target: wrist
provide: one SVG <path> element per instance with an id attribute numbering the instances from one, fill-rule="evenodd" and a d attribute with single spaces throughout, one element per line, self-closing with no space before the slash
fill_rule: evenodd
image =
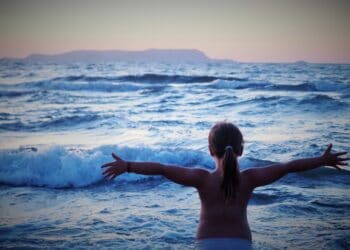
<path id="1" fill-rule="evenodd" d="M 325 156 L 323 155 L 318 157 L 317 156 L 317 161 L 319 166 L 326 166 L 327 164 L 327 160 Z"/>
<path id="2" fill-rule="evenodd" d="M 127 161 L 129 162 L 126 162 L 126 172 L 130 173 L 131 171 L 131 162 Z"/>

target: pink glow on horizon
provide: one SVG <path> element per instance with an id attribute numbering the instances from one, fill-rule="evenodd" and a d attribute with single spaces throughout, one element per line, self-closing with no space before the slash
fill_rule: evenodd
<path id="1" fill-rule="evenodd" d="M 272 0 L 224 1 L 194 0 L 190 1 L 150 0 L 139 1 L 131 0 L 103 0 L 99 1 L 83 0 L 68 1 L 24 0 L 5 0 L 0 2 L 0 57 L 24 57 L 34 53 L 53 54 L 82 49 L 105 50 L 142 50 L 151 48 L 166 49 L 199 49 L 212 58 L 229 59 L 246 62 L 290 62 L 301 60 L 316 62 L 350 63 L 350 33 L 349 29 L 350 19 L 350 2 L 341 0 L 323 1 L 316 5 L 309 1 L 297 1 L 289 0 L 277 2 Z"/>

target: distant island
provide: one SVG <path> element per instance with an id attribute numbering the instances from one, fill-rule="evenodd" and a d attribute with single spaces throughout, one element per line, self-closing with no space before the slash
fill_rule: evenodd
<path id="1" fill-rule="evenodd" d="M 168 62 L 200 62 L 233 61 L 231 60 L 210 59 L 204 52 L 194 49 L 147 49 L 149 50 L 137 51 L 111 50 L 77 50 L 53 55 L 43 54 L 33 54 L 19 60 L 35 62 L 52 62 L 56 63 L 75 62 L 100 62 L 121 61 L 125 61 Z"/>
<path id="2" fill-rule="evenodd" d="M 299 61 L 295 61 L 294 64 L 304 65 L 309 63 L 308 62 L 304 60 L 297 60 Z"/>

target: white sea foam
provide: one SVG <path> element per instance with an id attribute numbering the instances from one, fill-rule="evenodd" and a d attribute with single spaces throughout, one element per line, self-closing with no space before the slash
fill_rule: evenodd
<path id="1" fill-rule="evenodd" d="M 91 150 L 70 149 L 60 146 L 55 146 L 44 149 L 35 150 L 31 149 L 22 149 L 9 151 L 5 150 L 0 152 L 0 182 L 6 184 L 14 185 L 37 186 L 43 186 L 59 188 L 64 187 L 82 187 L 91 185 L 103 180 L 102 171 L 100 167 L 104 163 L 112 161 L 111 152 L 118 152 L 125 160 L 141 161 L 154 161 L 191 167 L 198 165 L 207 166 L 210 164 L 210 159 L 200 152 L 194 152 L 183 150 L 176 151 L 162 150 L 158 150 L 143 148 L 134 148 L 105 146 Z M 146 178 L 138 175 L 126 175 L 117 179 L 131 181 Z"/>
<path id="2" fill-rule="evenodd" d="M 97 183 L 103 181 L 101 165 L 115 160 L 111 156 L 112 151 L 118 153 L 123 159 L 133 161 L 161 162 L 167 164 L 189 167 L 201 167 L 209 169 L 214 169 L 214 163 L 209 154 L 200 151 L 181 149 L 160 149 L 140 147 L 132 148 L 128 147 L 108 146 L 103 146 L 96 148 L 87 150 L 87 149 L 72 148 L 60 146 L 51 146 L 51 147 L 39 149 L 35 148 L 22 148 L 15 150 L 0 150 L 0 183 L 12 185 L 27 186 L 42 186 L 55 188 L 72 187 L 86 187 Z M 249 158 L 245 158 L 241 161 L 242 169 L 260 165 L 260 166 L 268 164 L 270 162 Z M 118 180 L 125 181 L 129 181 L 142 180 L 147 181 L 148 177 L 134 174 L 118 176 Z"/>

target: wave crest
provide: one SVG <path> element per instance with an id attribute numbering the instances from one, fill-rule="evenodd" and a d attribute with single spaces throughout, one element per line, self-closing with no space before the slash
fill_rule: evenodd
<path id="1" fill-rule="evenodd" d="M 119 81 L 124 82 L 147 83 L 200 83 L 211 82 L 217 80 L 240 81 L 244 81 L 248 80 L 243 78 L 220 76 L 198 75 L 171 75 L 165 74 L 147 73 L 145 74 L 133 75 L 111 76 L 92 76 L 80 75 L 76 76 L 74 75 L 63 77 L 59 77 L 51 79 L 50 81 L 70 82 L 74 81 L 95 82 L 112 82 Z"/>
<path id="2" fill-rule="evenodd" d="M 122 159 L 133 161 L 137 161 L 158 162 L 167 164 L 178 165 L 190 168 L 198 166 L 208 169 L 214 169 L 214 162 L 208 153 L 196 150 L 190 150 L 182 148 L 176 148 L 172 150 L 141 147 L 132 148 L 108 145 L 90 149 L 70 148 L 62 146 L 54 146 L 39 149 L 34 147 L 22 148 L 14 150 L 0 150 L 0 183 L 5 185 L 46 187 L 51 188 L 76 188 L 87 187 L 99 183 L 104 183 L 102 173 L 100 166 L 104 163 L 114 161 L 110 154 L 113 152 L 117 153 Z M 271 164 L 273 162 L 247 157 L 240 159 L 240 168 L 244 169 L 252 167 L 259 167 Z M 123 174 L 116 179 L 117 182 L 146 182 L 153 180 L 152 177 L 134 174 Z M 306 173 L 302 173 L 302 176 L 317 179 L 326 176 L 328 177 L 330 173 L 339 175 L 338 171 L 320 168 Z M 343 178 L 347 178 L 350 172 L 348 171 L 342 171 Z M 284 178 L 287 183 L 289 178 Z"/>
<path id="3" fill-rule="evenodd" d="M 0 150 L 0 183 L 9 185 L 24 186 L 42 186 L 52 188 L 65 188 L 86 187 L 103 181 L 102 171 L 99 167 L 104 163 L 114 161 L 110 154 L 113 152 L 117 153 L 122 159 L 133 161 L 140 161 L 157 162 L 182 166 L 191 168 L 198 166 L 210 169 L 214 169 L 214 163 L 208 152 L 178 148 L 171 150 L 140 147 L 134 148 L 113 146 L 109 145 L 90 149 L 69 148 L 61 146 L 52 146 L 48 148 L 38 149 L 34 147 L 25 148 L 21 148 L 14 150 Z M 142 181 L 147 182 L 150 178 L 146 176 L 134 174 L 125 174 L 117 177 L 116 181 Z M 268 162 L 251 158 L 245 158 L 240 161 L 242 168 L 245 168 L 268 164 Z"/>
<path id="4" fill-rule="evenodd" d="M 61 188 L 84 187 L 103 181 L 102 171 L 100 167 L 104 163 L 112 161 L 111 153 L 116 151 L 124 160 L 143 161 L 153 161 L 190 167 L 198 165 L 208 167 L 213 164 L 209 156 L 199 151 L 179 150 L 174 151 L 170 150 L 159 150 L 147 148 L 135 148 L 108 146 L 102 146 L 91 150 L 74 148 L 68 148 L 61 146 L 53 146 L 45 149 L 29 148 L 20 148 L 16 150 L 0 150 L 0 183 L 9 185 L 24 186 L 42 186 L 52 188 Z M 120 176 L 116 179 L 126 181 L 144 180 L 147 181 L 148 177 L 134 174 L 129 174 Z"/>
<path id="5" fill-rule="evenodd" d="M 86 112 L 81 115 L 76 115 L 72 114 L 70 115 L 66 115 L 59 117 L 47 116 L 50 118 L 45 120 L 28 121 L 24 122 L 22 121 L 18 121 L 8 122 L 9 115 L 4 115 L 4 118 L 2 118 L 0 113 L 0 120 L 4 120 L 6 122 L 0 123 L 0 130 L 11 131 L 42 131 L 53 130 L 59 128 L 70 128 L 74 126 L 78 126 L 82 124 L 86 124 L 101 120 L 109 117 L 110 116 L 105 116 L 92 113 L 86 113 Z"/>

